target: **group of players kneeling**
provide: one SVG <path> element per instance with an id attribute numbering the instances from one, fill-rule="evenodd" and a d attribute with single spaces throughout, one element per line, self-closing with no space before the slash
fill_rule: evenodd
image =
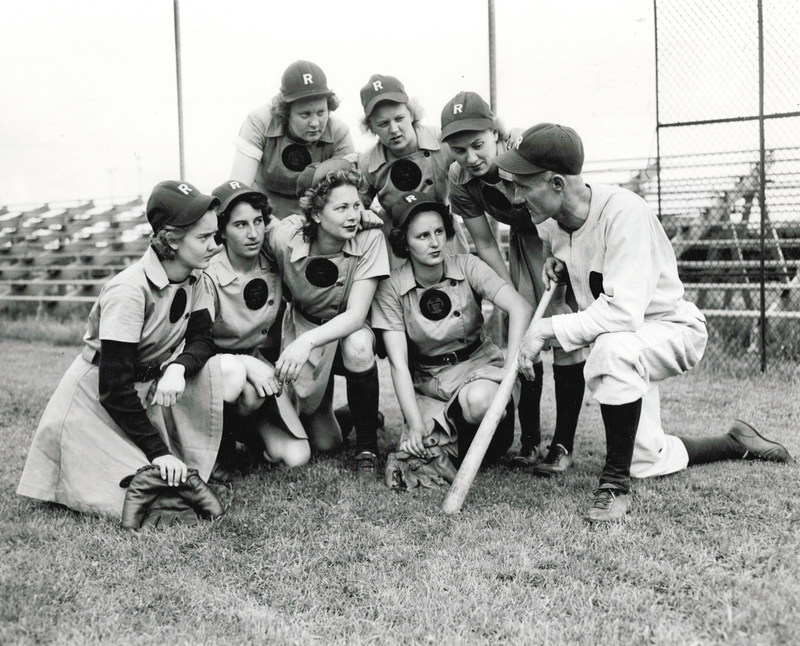
<path id="1" fill-rule="evenodd" d="M 342 427 L 355 435 L 354 472 L 362 483 L 384 478 L 378 458 L 379 388 L 376 354 L 387 357 L 405 425 L 398 448 L 386 462 L 385 479 L 393 487 L 433 486 L 450 482 L 503 378 L 518 356 L 521 376 L 487 453 L 488 462 L 502 457 L 513 444 L 515 408 L 521 425 L 521 449 L 513 460 L 544 476 L 560 475 L 572 467 L 574 435 L 586 386 L 600 405 L 607 441 L 606 460 L 586 518 L 596 522 L 617 521 L 627 513 L 631 478 L 665 475 L 698 463 L 746 457 L 793 463 L 787 450 L 739 420 L 724 435 L 690 438 L 665 435 L 660 423 L 658 381 L 694 368 L 704 353 L 707 337 L 704 315 L 684 298 L 674 253 L 659 221 L 640 197 L 622 188 L 584 182 L 582 142 L 573 129 L 545 122 L 508 137 L 480 95 L 461 91 L 442 110 L 441 131 L 419 123 L 417 110 L 397 78 L 375 74 L 361 91 L 366 127 L 380 138 L 369 151 L 356 156 L 346 126 L 329 115 L 339 103 L 318 66 L 300 60 L 287 69 L 274 102 L 251 113 L 240 131 L 231 179 L 206 196 L 186 181 L 161 181 L 149 197 L 146 213 L 153 232 L 145 255 L 105 284 L 89 316 L 83 347 L 46 407 L 30 448 L 17 493 L 84 511 L 120 516 L 126 503 L 125 477 L 149 468 L 167 486 L 181 488 L 195 469 L 201 481 L 230 479 L 239 443 L 252 447 L 268 461 L 295 467 L 307 463 L 313 451 L 330 451 L 342 445 Z M 557 421 L 548 453 L 540 453 L 539 404 L 542 388 L 541 351 L 552 346 Z M 508 344 L 505 354 L 483 333 L 483 300 L 508 314 Z M 528 329 L 534 308 L 551 282 L 560 283 L 547 315 Z M 486 216 L 510 225 L 507 266 Z M 334 373 L 345 376 L 348 407 L 333 411 Z M 454 214 L 462 218 L 478 253 L 472 256 Z"/>

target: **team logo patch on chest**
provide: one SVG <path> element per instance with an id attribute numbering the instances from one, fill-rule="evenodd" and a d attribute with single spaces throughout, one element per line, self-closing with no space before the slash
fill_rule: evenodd
<path id="1" fill-rule="evenodd" d="M 263 307 L 267 300 L 269 293 L 268 285 L 262 278 L 254 278 L 247 283 L 243 291 L 243 295 L 246 306 L 251 310 L 257 310 Z"/>
<path id="2" fill-rule="evenodd" d="M 335 263 L 327 259 L 322 258 L 318 258 L 313 260 L 306 266 L 305 275 L 309 283 L 317 287 L 330 287 L 336 282 L 339 276 L 339 270 Z"/>
<path id="3" fill-rule="evenodd" d="M 284 149 L 281 156 L 282 162 L 286 168 L 295 172 L 299 172 L 303 170 L 310 164 L 312 160 L 310 152 L 304 146 L 297 144 L 291 144 Z"/>
<path id="4" fill-rule="evenodd" d="M 589 275 L 589 284 L 592 295 L 596 300 L 600 295 L 604 293 L 603 286 L 603 275 L 599 272 L 591 271 Z"/>
<path id="5" fill-rule="evenodd" d="M 433 321 L 438 321 L 444 319 L 450 312 L 452 308 L 452 304 L 450 298 L 445 292 L 435 289 L 429 289 L 420 297 L 419 304 L 422 315 L 426 318 Z"/>
<path id="6" fill-rule="evenodd" d="M 170 323 L 175 324 L 181 319 L 185 312 L 187 303 L 187 296 L 186 292 L 183 288 L 179 288 L 175 293 L 170 307 L 169 316 Z"/>
<path id="7" fill-rule="evenodd" d="M 390 173 L 390 178 L 395 187 L 403 191 L 408 191 L 413 190 L 419 186 L 422 180 L 422 172 L 419 166 L 411 160 L 398 160 L 392 166 Z"/>

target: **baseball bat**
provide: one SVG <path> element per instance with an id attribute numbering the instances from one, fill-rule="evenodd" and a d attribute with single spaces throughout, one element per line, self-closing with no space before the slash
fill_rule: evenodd
<path id="1" fill-rule="evenodd" d="M 460 510 L 474 480 L 498 425 L 505 411 L 508 402 L 511 396 L 519 372 L 517 352 L 512 365 L 501 381 L 497 391 L 484 417 L 464 458 L 443 504 L 443 511 L 447 514 L 454 514 Z M 556 282 L 551 282 L 550 288 L 545 291 L 536 309 L 528 329 L 528 333 L 537 321 L 541 319 L 551 300 L 557 286 Z"/>

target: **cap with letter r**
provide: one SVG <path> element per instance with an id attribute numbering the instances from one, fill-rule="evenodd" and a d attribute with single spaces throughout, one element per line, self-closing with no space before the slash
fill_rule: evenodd
<path id="1" fill-rule="evenodd" d="M 201 219 L 206 212 L 219 204 L 219 199 L 214 196 L 205 195 L 192 185 L 184 181 L 169 180 L 161 182 L 155 186 L 147 202 L 146 211 L 147 218 L 155 234 L 167 225 L 178 227 L 186 227 Z"/>
<path id="2" fill-rule="evenodd" d="M 315 186 L 332 172 L 354 170 L 353 164 L 345 158 L 332 158 L 321 162 L 319 162 L 308 165 L 297 178 L 297 183 L 296 194 L 298 198 L 303 196 L 307 190 Z"/>
<path id="3" fill-rule="evenodd" d="M 235 200 L 247 196 L 256 198 L 256 202 L 262 207 L 268 205 L 268 198 L 266 194 L 259 190 L 253 189 L 243 182 L 236 180 L 229 180 L 217 187 L 212 191 L 212 195 L 218 199 L 220 203 L 217 210 L 222 214 L 227 210 Z"/>
<path id="4" fill-rule="evenodd" d="M 326 75 L 319 66 L 309 61 L 299 60 L 288 66 L 281 77 L 280 97 L 288 104 L 301 99 L 320 96 L 327 97 L 334 93 L 328 88 Z"/>
<path id="5" fill-rule="evenodd" d="M 401 228 L 407 222 L 411 215 L 424 210 L 437 212 L 445 218 L 449 212 L 448 206 L 437 200 L 432 196 L 422 192 L 414 191 L 402 194 L 391 207 L 391 217 L 394 227 Z"/>
<path id="6" fill-rule="evenodd" d="M 360 91 L 361 102 L 364 109 L 365 116 L 369 117 L 377 104 L 383 101 L 408 104 L 409 98 L 402 83 L 396 77 L 378 74 L 373 74 L 367 83 Z"/>
<path id="7" fill-rule="evenodd" d="M 540 123 L 530 128 L 517 138 L 511 149 L 495 158 L 494 162 L 499 169 L 517 175 L 528 175 L 548 171 L 566 175 L 577 175 L 581 173 L 584 157 L 584 151 L 582 142 L 576 131 L 571 128 L 551 123 Z"/>
<path id="8" fill-rule="evenodd" d="M 444 106 L 441 115 L 441 128 L 443 140 L 459 132 L 468 131 L 482 131 L 494 128 L 494 116 L 490 107 L 481 96 L 474 92 L 460 92 Z"/>

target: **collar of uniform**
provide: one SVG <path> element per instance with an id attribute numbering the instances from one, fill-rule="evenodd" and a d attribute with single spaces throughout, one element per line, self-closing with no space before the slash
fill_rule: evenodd
<path id="1" fill-rule="evenodd" d="M 144 272 L 147 278 L 157 289 L 161 290 L 168 286 L 170 282 L 162 264 L 152 247 L 149 246 L 142 258 Z M 186 279 L 192 285 L 197 281 L 199 272 L 192 270 Z"/>
<path id="2" fill-rule="evenodd" d="M 219 259 L 216 263 L 217 266 L 215 267 L 217 279 L 221 287 L 225 287 L 233 282 L 238 276 L 237 272 L 233 269 L 226 251 L 223 250 L 219 255 Z M 270 266 L 270 262 L 262 250 L 258 257 L 259 268 L 266 271 Z"/>
<path id="3" fill-rule="evenodd" d="M 418 286 L 410 259 L 407 259 L 399 270 L 399 285 L 400 295 L 404 295 Z M 461 281 L 465 279 L 463 272 L 453 257 L 445 252 L 444 263 L 444 269 L 442 281 L 450 279 Z"/>
<path id="4" fill-rule="evenodd" d="M 289 138 L 283 123 L 279 120 L 273 117 L 271 117 L 269 125 L 266 132 L 266 137 L 279 138 L 285 136 Z M 331 128 L 331 117 L 329 117 L 327 124 L 318 142 L 313 143 L 334 143 L 334 140 Z M 307 145 L 314 145 L 307 142 Z"/>
<path id="5" fill-rule="evenodd" d="M 291 249 L 290 262 L 294 262 L 310 256 L 310 245 L 303 237 L 302 230 L 298 230 L 296 234 L 292 236 L 288 243 L 288 247 Z M 356 237 L 345 241 L 342 251 L 346 254 L 352 256 L 360 256 L 364 254 L 358 241 L 358 234 Z"/>
<path id="6" fill-rule="evenodd" d="M 462 185 L 466 184 L 476 177 L 463 168 L 458 162 L 453 162 L 457 165 L 458 171 L 455 184 Z M 507 150 L 505 142 L 498 140 L 496 147 L 496 152 L 498 156 Z"/>
<path id="7" fill-rule="evenodd" d="M 414 128 L 417 138 L 418 149 L 434 151 L 442 149 L 439 140 L 438 131 L 430 126 L 418 125 Z M 388 162 L 387 151 L 384 145 L 380 141 L 368 152 L 367 163 L 367 172 L 374 173 L 384 164 Z"/>

